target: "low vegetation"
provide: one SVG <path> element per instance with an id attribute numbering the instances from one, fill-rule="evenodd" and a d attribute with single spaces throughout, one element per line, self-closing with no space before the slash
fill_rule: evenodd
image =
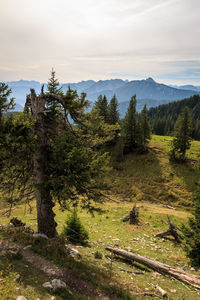
<path id="1" fill-rule="evenodd" d="M 168 154 L 170 147 L 171 137 L 152 136 L 149 153 L 141 155 L 128 154 L 107 179 L 111 187 L 108 197 L 116 201 L 109 202 L 99 206 L 103 212 L 94 217 L 78 207 L 78 214 L 82 224 L 89 233 L 88 246 L 71 246 L 78 250 L 82 257 L 78 262 L 65 253 L 64 246 L 67 241 L 63 238 L 46 240 L 33 238 L 28 232 L 23 232 L 19 229 L 1 227 L 0 238 L 16 242 L 23 245 L 31 245 L 31 250 L 60 266 L 68 268 L 80 275 L 82 279 L 91 283 L 112 297 L 114 295 L 121 299 L 144 299 L 144 297 L 135 295 L 143 292 L 160 294 L 155 287 L 157 285 L 166 290 L 170 299 L 197 299 L 199 292 L 193 288 L 187 287 L 173 279 L 165 277 L 141 265 L 113 256 L 105 250 L 106 245 L 114 245 L 126 250 L 153 258 L 172 266 L 186 269 L 190 273 L 200 274 L 200 272 L 193 269 L 186 255 L 182 244 L 177 244 L 173 240 L 156 238 L 155 234 L 168 229 L 167 217 L 180 228 L 192 216 L 190 212 L 192 205 L 192 194 L 196 188 L 196 183 L 199 178 L 199 159 L 198 154 L 199 142 L 193 142 L 188 153 L 188 162 L 183 165 L 170 162 Z M 19 273 L 21 278 L 18 282 L 14 282 L 14 296 L 22 294 L 31 300 L 36 298 L 49 299 L 50 294 L 41 285 L 49 279 L 42 272 L 29 265 L 21 259 L 16 259 L 4 253 L 1 257 L 1 270 L 8 266 L 15 273 Z M 37 230 L 35 204 L 31 202 L 32 211 L 24 210 L 24 205 L 15 206 L 12 214 L 31 226 L 33 230 Z M 58 227 L 58 234 L 62 233 L 66 220 L 72 216 L 73 207 L 70 212 L 60 210 L 58 205 L 54 210 Z M 136 201 L 139 208 L 139 225 L 131 225 L 122 221 L 123 216 L 131 210 Z M 6 215 L 7 208 L 3 208 L 1 212 L 1 225 L 7 225 L 9 221 Z M 72 299 L 71 290 L 64 295 L 55 295 L 56 299 Z M 24 276 L 27 266 L 31 269 L 32 276 Z M 73 294 L 74 299 L 85 299 L 78 295 Z M 12 281 L 12 276 L 8 275 L 7 280 Z"/>

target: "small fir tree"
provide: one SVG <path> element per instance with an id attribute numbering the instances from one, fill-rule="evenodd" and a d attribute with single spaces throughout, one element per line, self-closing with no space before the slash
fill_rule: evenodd
<path id="1" fill-rule="evenodd" d="M 170 153 L 170 157 L 172 160 L 185 161 L 186 159 L 186 150 L 190 148 L 191 144 L 191 119 L 189 109 L 188 107 L 185 107 L 177 121 L 175 125 L 175 136 L 172 143 L 172 149 Z"/>
<path id="2" fill-rule="evenodd" d="M 88 232 L 85 229 L 80 220 L 80 219 L 77 214 L 77 208 L 74 208 L 72 215 L 70 216 L 69 217 L 66 221 L 63 231 L 64 236 L 72 243 L 78 243 L 85 244 L 89 238 Z"/>
<path id="3" fill-rule="evenodd" d="M 197 190 L 194 196 L 194 207 L 193 218 L 189 218 L 189 226 L 182 225 L 184 226 L 182 227 L 185 244 L 184 246 L 186 253 L 190 260 L 192 265 L 196 267 L 200 267 L 200 184 L 199 182 Z"/>

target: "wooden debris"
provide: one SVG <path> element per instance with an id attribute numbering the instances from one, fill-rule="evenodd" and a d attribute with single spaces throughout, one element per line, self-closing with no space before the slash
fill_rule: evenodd
<path id="1" fill-rule="evenodd" d="M 132 209 L 133 210 L 130 210 L 129 214 L 125 215 L 122 220 L 124 222 L 129 221 L 129 224 L 138 224 L 139 222 L 139 210 L 137 206 L 136 208 L 136 204 L 135 204 Z"/>
<path id="2" fill-rule="evenodd" d="M 180 230 L 177 226 L 170 221 L 169 216 L 168 219 L 169 229 L 167 231 L 161 232 L 155 235 L 155 237 L 159 237 L 162 238 L 168 236 L 173 236 L 175 240 L 177 243 L 181 243 L 181 241 L 182 237 L 179 235 L 177 231 Z"/>
<path id="3" fill-rule="evenodd" d="M 138 271 L 134 271 L 123 269 L 125 268 L 118 267 L 118 269 L 124 272 L 125 272 L 137 275 L 143 274 L 146 272 Z"/>
<path id="4" fill-rule="evenodd" d="M 26 224 L 24 223 L 16 217 L 13 217 L 10 221 L 11 224 L 15 227 L 21 227 L 19 226 L 24 227 L 25 227 Z"/>
<path id="5" fill-rule="evenodd" d="M 142 293 L 134 293 L 134 295 L 139 296 L 145 296 L 152 297 L 156 298 L 163 299 L 163 297 L 158 295 L 154 293 L 146 292 Z"/>
<path id="6" fill-rule="evenodd" d="M 163 297 L 167 296 L 167 292 L 164 290 L 158 285 L 156 285 L 157 290 L 161 293 L 162 297 Z"/>
<path id="7" fill-rule="evenodd" d="M 106 250 L 113 252 L 113 253 L 137 262 L 146 266 L 149 268 L 154 270 L 159 273 L 164 275 L 168 275 L 182 282 L 200 289 L 200 276 L 192 274 L 187 273 L 181 269 L 169 266 L 170 265 L 165 264 L 138 254 L 131 253 L 119 248 L 110 246 L 106 246 Z"/>
<path id="8" fill-rule="evenodd" d="M 163 205 L 163 207 L 165 207 L 169 209 L 176 210 L 176 208 L 172 206 L 168 205 Z"/>

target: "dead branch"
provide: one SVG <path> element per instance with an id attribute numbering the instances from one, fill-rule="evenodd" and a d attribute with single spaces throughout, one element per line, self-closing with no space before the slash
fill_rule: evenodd
<path id="1" fill-rule="evenodd" d="M 168 236 L 173 236 L 175 240 L 177 243 L 181 243 L 181 241 L 182 237 L 179 235 L 177 231 L 180 229 L 177 226 L 171 222 L 169 216 L 168 219 L 169 229 L 167 231 L 161 232 L 155 235 L 155 237 L 159 237 L 162 238 Z"/>

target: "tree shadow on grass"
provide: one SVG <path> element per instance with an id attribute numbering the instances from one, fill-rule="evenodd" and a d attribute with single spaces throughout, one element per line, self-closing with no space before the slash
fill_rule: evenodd
<path id="1" fill-rule="evenodd" d="M 196 189 L 197 182 L 200 180 L 200 174 L 199 170 L 195 165 L 193 160 L 187 159 L 184 163 L 172 162 L 170 162 L 171 167 L 174 173 L 177 177 L 181 178 L 188 192 L 192 192 L 193 193 Z"/>
<path id="2" fill-rule="evenodd" d="M 114 179 L 113 182 L 114 190 L 115 192 L 115 181 L 117 179 L 116 186 L 116 192 L 120 192 L 118 187 L 121 187 L 121 191 L 126 195 L 123 196 L 133 198 L 137 201 L 138 195 L 142 193 L 139 200 L 162 203 L 170 203 L 171 199 L 169 193 L 169 189 L 168 184 L 171 178 L 166 178 L 165 173 L 161 165 L 160 160 L 165 154 L 159 148 L 153 147 L 155 148 L 150 148 L 148 154 L 129 154 L 125 156 L 125 161 L 120 165 L 123 169 L 121 172 L 115 171 L 113 175 Z"/>
<path id="3" fill-rule="evenodd" d="M 89 261 L 85 260 L 77 261 L 65 253 L 67 252 L 63 250 L 63 241 L 58 239 L 47 240 L 39 238 L 33 239 L 31 244 L 30 241 L 31 238 L 27 233 L 12 231 L 12 228 L 8 239 L 12 241 L 17 239 L 20 244 L 23 242 L 23 246 L 32 244 L 31 250 L 38 253 L 46 259 L 48 264 L 48 260 L 59 266 L 61 270 L 63 270 L 64 278 L 66 273 L 67 283 L 72 274 L 75 280 L 74 282 L 75 286 L 79 282 L 84 285 L 94 292 L 97 289 L 108 292 L 112 295 L 119 296 L 120 294 L 121 299 L 131 299 L 127 291 L 119 284 L 111 289 L 110 285 L 109 268 L 107 272 L 103 270 Z M 6 267 L 6 265 L 12 265 L 14 271 L 20 273 L 20 280 L 22 285 L 27 286 L 31 286 L 34 290 L 38 291 L 43 295 L 48 294 L 42 286 L 43 283 L 50 280 L 43 272 L 29 264 L 21 258 L 17 259 L 14 259 L 8 255 L 6 259 L 0 261 L 0 269 Z M 74 296 L 68 291 L 61 291 L 56 299 L 88 299 L 87 297 L 77 294 Z M 80 287 L 78 290 L 80 294 Z"/>

